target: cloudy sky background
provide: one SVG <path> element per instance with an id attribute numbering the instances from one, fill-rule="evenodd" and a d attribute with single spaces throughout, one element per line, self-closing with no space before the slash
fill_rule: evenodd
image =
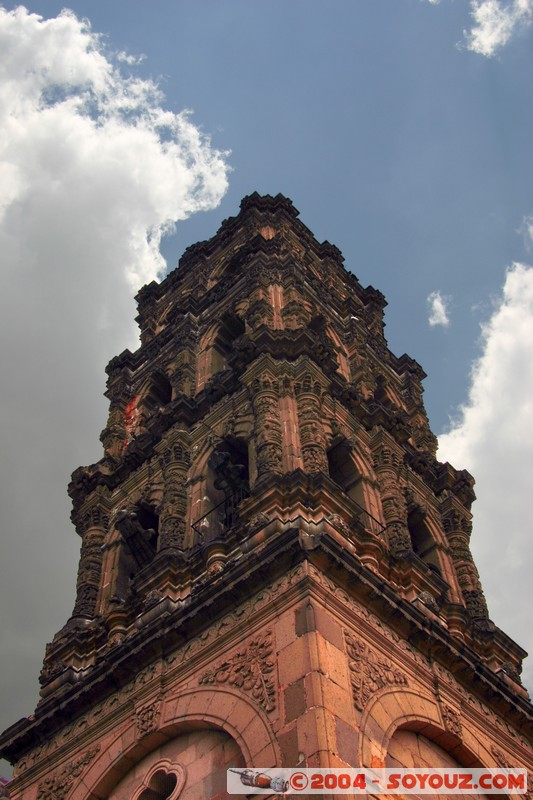
<path id="1" fill-rule="evenodd" d="M 45 646 L 71 613 L 80 541 L 69 522 L 68 478 L 75 467 L 100 459 L 99 434 L 106 421 L 104 364 L 114 355 L 137 344 L 133 295 L 143 283 L 166 274 L 189 243 L 212 236 L 223 218 L 237 213 L 240 197 L 253 191 L 288 194 L 317 238 L 330 240 L 342 249 L 349 270 L 385 293 L 388 343 L 397 356 L 407 351 L 427 370 L 426 403 L 433 431 L 441 435 L 439 457 L 475 474 L 477 496 L 472 544 L 494 622 L 533 653 L 530 590 L 532 561 L 530 493 L 533 482 L 533 59 L 532 36 L 533 0 L 327 0 L 272 0 L 267 6 L 250 0 L 161 0 L 154 6 L 135 0 L 79 0 L 64 14 L 60 3 L 36 0 L 25 10 L 8 3 L 0 10 L 0 357 L 2 555 L 0 565 L 0 729 L 33 712 L 38 698 L 38 677 Z M 533 669 L 526 664 L 526 680 L 533 689 Z"/>

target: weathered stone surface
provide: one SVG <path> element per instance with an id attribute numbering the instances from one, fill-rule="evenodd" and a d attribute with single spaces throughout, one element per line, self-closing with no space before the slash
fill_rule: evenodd
<path id="1" fill-rule="evenodd" d="M 384 297 L 345 269 L 338 248 L 315 240 L 289 199 L 254 194 L 244 199 L 238 216 L 225 221 L 213 239 L 188 248 L 175 272 L 138 292 L 141 347 L 114 358 L 108 368 L 109 421 L 101 437 L 105 455 L 99 463 L 76 470 L 69 488 L 82 545 L 74 613 L 46 650 L 37 711 L 1 736 L 0 750 L 17 764 L 9 790 L 12 800 L 146 800 L 210 800 L 225 797 L 226 769 L 286 766 L 528 765 L 531 710 L 519 678 L 523 651 L 491 623 L 470 547 L 473 477 L 435 459 L 436 444 L 422 402 L 423 369 L 407 356 L 395 357 L 383 336 Z"/>

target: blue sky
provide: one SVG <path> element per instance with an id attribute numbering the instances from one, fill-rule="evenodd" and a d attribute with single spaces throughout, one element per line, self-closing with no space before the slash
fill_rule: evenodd
<path id="1" fill-rule="evenodd" d="M 5 3 L 0 18 L 0 116 L 9 114 L 0 154 L 4 170 L 0 194 L 0 240 L 3 252 L 1 369 L 12 377 L 3 395 L 3 506 L 6 510 L 4 573 L 0 582 L 3 650 L 10 652 L 2 680 L 2 728 L 33 710 L 44 645 L 67 619 L 72 607 L 79 542 L 69 523 L 66 484 L 73 468 L 100 458 L 98 435 L 105 423 L 104 363 L 134 342 L 134 289 L 165 271 L 158 249 L 161 234 L 176 219 L 175 233 L 161 238 L 161 253 L 171 268 L 188 244 L 212 236 L 223 219 L 237 212 L 240 199 L 251 192 L 288 194 L 319 241 L 327 238 L 342 250 L 347 268 L 387 296 L 386 335 L 395 354 L 410 353 L 427 371 L 425 400 L 433 431 L 443 436 L 442 458 L 472 471 L 479 482 L 473 545 L 494 620 L 525 647 L 533 648 L 527 617 L 531 545 L 526 532 L 532 518 L 526 500 L 533 476 L 532 406 L 533 288 L 532 268 L 533 160 L 533 2 L 485 0 L 272 0 L 268 4 L 245 0 L 159 0 L 154 5 L 132 0 L 89 0 L 68 6 L 78 19 L 87 18 L 96 37 L 71 17 L 58 21 L 62 3 L 32 2 L 27 10 L 51 22 L 12 13 L 17 4 Z M 79 102 L 60 108 L 44 98 L 52 85 L 65 87 Z M 88 118 L 82 99 L 88 87 L 100 103 L 97 122 Z M 186 108 L 192 112 L 187 122 L 177 115 Z"/>

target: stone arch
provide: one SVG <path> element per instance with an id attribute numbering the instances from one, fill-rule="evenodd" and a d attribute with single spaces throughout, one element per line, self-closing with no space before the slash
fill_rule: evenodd
<path id="1" fill-rule="evenodd" d="M 164 700 L 157 728 L 139 740 L 135 718 L 127 723 L 110 745 L 102 751 L 79 781 L 75 783 L 65 800 L 106 800 L 108 795 L 128 773 L 148 754 L 163 744 L 190 730 L 218 730 L 227 733 L 237 744 L 248 767 L 258 766 L 267 768 L 281 765 L 281 754 L 267 715 L 245 696 L 234 689 L 198 688 L 178 693 Z"/>
<path id="2" fill-rule="evenodd" d="M 137 408 L 141 417 L 140 421 L 141 425 L 149 416 L 168 405 L 172 400 L 173 392 L 171 383 L 169 377 L 164 369 L 160 368 L 150 373 L 141 384 L 137 391 Z"/>
<path id="3" fill-rule="evenodd" d="M 374 393 L 374 399 L 382 403 L 386 406 L 393 407 L 400 409 L 405 410 L 405 404 L 402 400 L 396 388 L 392 386 L 391 382 L 381 373 L 376 376 L 376 387 Z"/>
<path id="4" fill-rule="evenodd" d="M 357 474 L 360 487 L 352 498 L 377 520 L 383 520 L 383 514 L 381 503 L 380 494 L 376 487 L 376 478 L 370 456 L 360 444 L 357 438 L 342 435 L 331 437 L 327 452 L 330 477 L 338 483 L 345 492 L 345 488 L 335 477 L 334 469 L 332 475 L 332 453 L 338 448 L 344 451 L 346 468 Z"/>
<path id="5" fill-rule="evenodd" d="M 338 333 L 332 325 L 327 325 L 325 333 L 333 345 L 338 363 L 338 372 L 349 382 L 351 375 L 350 370 L 350 362 L 346 350 Z"/>
<path id="6" fill-rule="evenodd" d="M 437 556 L 442 578 L 450 585 L 449 600 L 456 603 L 463 603 L 462 596 L 457 577 L 450 552 L 449 544 L 443 529 L 441 518 L 433 508 L 429 506 L 425 521 L 429 535 L 437 545 Z"/>
<path id="7" fill-rule="evenodd" d="M 135 490 L 124 497 L 112 516 L 107 535 L 103 545 L 103 559 L 102 574 L 106 579 L 101 581 L 97 603 L 98 613 L 105 613 L 107 601 L 114 596 L 124 600 L 128 592 L 130 579 L 145 566 L 152 561 L 156 554 L 159 535 L 159 497 L 161 493 L 160 487 L 156 486 L 149 492 L 144 494 Z M 137 558 L 132 551 L 133 544 Z"/>
<path id="8" fill-rule="evenodd" d="M 353 452 L 353 446 L 349 439 L 344 438 L 333 444 L 327 451 L 329 475 L 348 497 L 357 503 L 360 507 L 365 507 L 365 501 L 363 489 L 363 476 Z"/>
<path id="9" fill-rule="evenodd" d="M 462 596 L 449 550 L 449 544 L 445 535 L 440 517 L 431 506 L 427 506 L 418 496 L 408 497 L 407 512 L 407 524 L 413 551 L 425 564 L 449 585 L 448 600 L 457 603 L 462 603 Z"/>
<path id="10" fill-rule="evenodd" d="M 389 745 L 393 735 L 401 729 L 416 732 L 437 743 L 446 750 L 453 749 L 453 755 L 466 766 L 497 766 L 494 758 L 487 746 L 483 745 L 481 733 L 471 730 L 467 725 L 462 724 L 460 735 L 450 733 L 444 720 L 441 706 L 435 698 L 412 689 L 391 689 L 376 695 L 370 700 L 362 715 L 359 742 L 359 762 L 362 767 L 384 768 Z"/>
<path id="11" fill-rule="evenodd" d="M 214 374 L 228 368 L 227 357 L 231 354 L 233 341 L 245 333 L 245 325 L 242 319 L 233 311 L 229 311 L 209 325 L 200 338 L 198 349 L 196 387 L 196 392 L 200 391 Z"/>
<path id="12" fill-rule="evenodd" d="M 249 495 L 250 487 L 252 483 L 252 465 L 254 461 L 254 455 L 251 441 L 246 437 L 229 435 L 213 438 L 204 444 L 195 455 L 190 473 L 191 497 L 190 511 L 191 545 L 197 542 L 198 536 L 197 524 L 210 526 L 214 519 L 205 517 L 225 500 L 225 493 L 221 488 L 217 489 L 214 484 L 216 476 L 213 471 L 211 460 L 216 450 L 241 451 L 243 469 L 242 474 L 246 481 L 246 488 L 239 492 L 236 491 L 232 501 L 237 504 Z M 234 461 L 240 460 L 235 457 Z"/>

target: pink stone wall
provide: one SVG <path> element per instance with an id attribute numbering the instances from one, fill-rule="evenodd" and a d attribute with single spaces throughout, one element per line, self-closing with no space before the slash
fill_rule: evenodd
<path id="1" fill-rule="evenodd" d="M 161 764 L 161 771 L 173 772 L 173 767 L 184 780 L 180 792 L 180 781 L 173 792 L 168 796 L 168 800 L 174 800 L 175 796 L 183 800 L 221 800 L 228 797 L 226 790 L 226 776 L 228 768 L 244 766 L 243 757 L 235 741 L 225 732 L 211 730 L 203 730 L 181 735 L 154 750 L 137 764 L 120 782 L 109 796 L 109 800 L 137 800 L 140 793 L 143 800 L 142 793 L 147 783 L 147 779 L 157 765 Z M 244 796 L 233 795 L 234 800 L 244 800 Z M 147 790 L 146 798 L 152 797 Z"/>

